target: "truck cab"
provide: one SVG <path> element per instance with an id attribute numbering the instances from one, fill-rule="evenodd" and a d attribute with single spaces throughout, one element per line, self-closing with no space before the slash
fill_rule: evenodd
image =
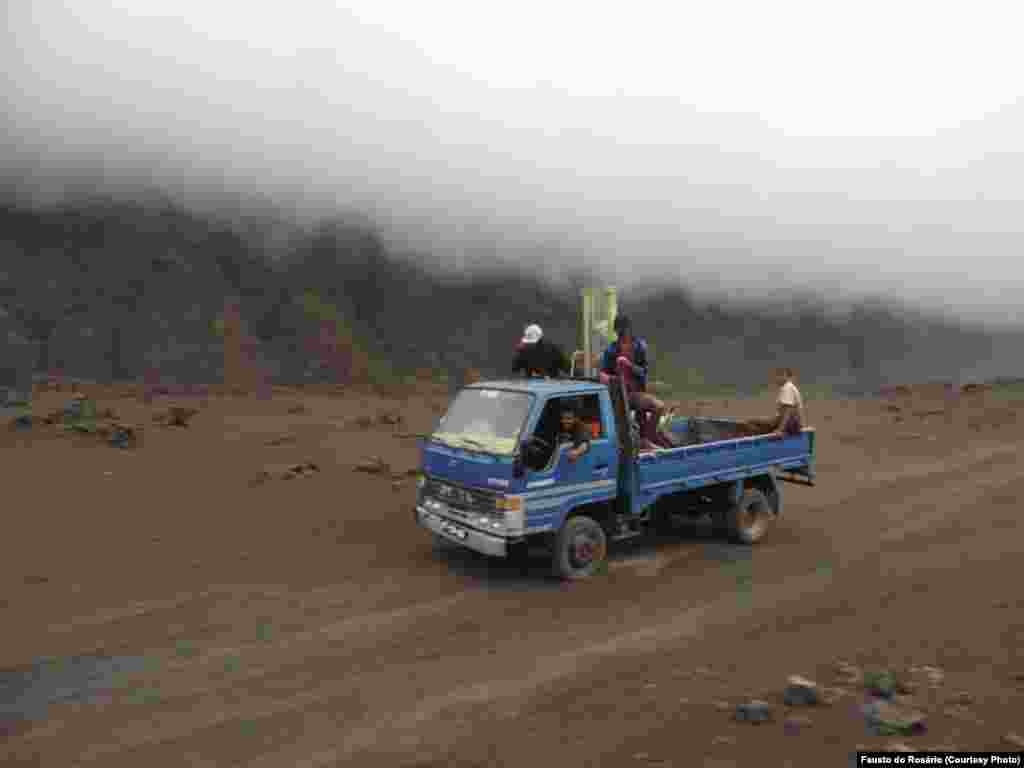
<path id="1" fill-rule="evenodd" d="M 524 379 L 473 383 L 459 391 L 435 430 L 421 445 L 421 472 L 414 520 L 441 540 L 496 557 L 524 556 L 527 544 L 542 543 L 551 551 L 553 569 L 561 578 L 588 578 L 606 560 L 608 542 L 633 536 L 674 516 L 692 517 L 708 514 L 739 542 L 752 545 L 764 535 L 768 521 L 782 510 L 778 480 L 813 482 L 814 430 L 806 428 L 801 435 L 782 438 L 733 436 L 728 419 L 676 419 L 670 427 L 680 447 L 640 452 L 636 447 L 634 419 L 620 385 L 607 386 L 594 380 Z M 590 449 L 573 462 L 566 452 L 572 446 L 557 443 L 560 416 L 568 405 L 590 431 Z"/>

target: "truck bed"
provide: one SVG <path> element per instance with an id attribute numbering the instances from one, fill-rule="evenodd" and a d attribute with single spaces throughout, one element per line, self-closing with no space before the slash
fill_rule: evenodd
<path id="1" fill-rule="evenodd" d="M 670 431 L 681 447 L 640 452 L 637 459 L 637 476 L 641 507 L 646 506 L 663 495 L 765 474 L 779 475 L 782 480 L 797 475 L 813 483 L 814 443 L 815 433 L 813 428 L 806 428 L 798 435 L 779 438 L 771 436 L 733 437 L 740 433 L 739 423 L 731 419 L 684 418 L 673 420 Z"/>

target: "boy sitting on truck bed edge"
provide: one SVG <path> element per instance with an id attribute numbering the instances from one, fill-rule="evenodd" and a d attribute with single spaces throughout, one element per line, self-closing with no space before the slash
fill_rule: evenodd
<path id="1" fill-rule="evenodd" d="M 771 434 L 776 436 L 791 435 L 799 435 L 804 425 L 804 413 L 802 397 L 800 392 L 793 381 L 795 373 L 790 367 L 782 367 L 775 370 L 775 384 L 779 387 L 776 399 L 777 415 L 771 419 L 754 419 L 747 422 L 748 430 L 755 435 Z"/>

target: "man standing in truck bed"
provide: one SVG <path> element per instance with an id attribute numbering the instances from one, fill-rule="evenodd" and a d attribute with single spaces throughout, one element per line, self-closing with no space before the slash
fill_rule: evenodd
<path id="1" fill-rule="evenodd" d="M 601 372 L 606 376 L 621 376 L 628 396 L 630 406 L 637 411 L 647 413 L 645 434 L 641 436 L 655 446 L 670 448 L 674 446 L 671 441 L 659 433 L 658 427 L 665 412 L 665 403 L 645 391 L 648 374 L 647 347 L 645 339 L 633 337 L 631 322 L 626 315 L 618 315 L 615 320 L 614 328 L 618 339 L 611 343 L 602 357 Z"/>

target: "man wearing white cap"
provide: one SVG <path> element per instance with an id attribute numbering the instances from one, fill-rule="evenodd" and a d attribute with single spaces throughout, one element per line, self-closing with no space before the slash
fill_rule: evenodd
<path id="1" fill-rule="evenodd" d="M 553 378 L 557 377 L 560 371 L 569 372 L 570 364 L 563 350 L 555 343 L 543 338 L 543 332 L 539 325 L 533 324 L 525 329 L 523 337 L 518 347 L 513 364 L 513 372 L 524 371 L 527 376 L 545 376 Z"/>

